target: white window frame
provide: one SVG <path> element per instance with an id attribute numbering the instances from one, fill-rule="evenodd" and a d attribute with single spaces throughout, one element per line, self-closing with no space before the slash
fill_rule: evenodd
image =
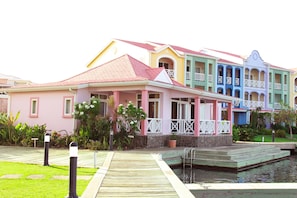
<path id="1" fill-rule="evenodd" d="M 37 97 L 33 97 L 31 98 L 30 99 L 30 117 L 35 118 L 39 117 L 38 116 L 39 108 L 39 98 Z"/>
<path id="2" fill-rule="evenodd" d="M 71 118 L 73 113 L 73 100 L 74 100 L 73 96 L 64 96 L 63 103 L 63 117 L 67 118 Z"/>

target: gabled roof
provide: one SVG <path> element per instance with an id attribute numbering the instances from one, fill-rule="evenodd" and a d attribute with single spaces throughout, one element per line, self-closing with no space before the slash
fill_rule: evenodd
<path id="1" fill-rule="evenodd" d="M 164 68 L 152 68 L 148 66 L 134 58 L 126 54 L 115 59 L 96 67 L 90 69 L 84 72 L 72 77 L 62 81 L 51 83 L 37 84 L 20 87 L 15 87 L 6 89 L 2 89 L 8 93 L 15 92 L 22 92 L 45 91 L 70 90 L 89 87 L 96 87 L 119 86 L 123 87 L 136 86 L 153 86 L 160 87 L 192 94 L 196 94 L 210 99 L 219 99 L 223 101 L 231 101 L 235 99 L 230 96 L 223 96 L 223 95 L 206 91 L 190 88 L 179 83 L 171 79 L 167 73 Z"/>
<path id="2" fill-rule="evenodd" d="M 173 84 L 179 86 L 183 86 L 171 80 L 164 68 L 152 68 L 148 66 L 134 58 L 126 54 L 115 59 L 96 67 L 92 68 L 74 76 L 62 81 L 49 83 L 29 85 L 22 88 L 36 88 L 49 87 L 53 87 L 73 86 L 77 86 L 85 84 L 96 83 L 108 83 L 119 82 L 123 84 L 128 82 L 147 81 L 152 81 L 161 82 L 169 84 Z"/>
<path id="3" fill-rule="evenodd" d="M 63 84 L 66 83 L 66 84 L 70 83 L 74 84 L 81 83 L 108 82 L 123 82 L 127 81 L 148 80 L 154 80 L 164 69 L 164 73 L 165 72 L 164 68 L 152 68 L 148 66 L 134 58 L 129 55 L 125 54 L 125 55 L 115 59 L 96 67 L 90 69 L 82 73 L 60 82 Z"/>

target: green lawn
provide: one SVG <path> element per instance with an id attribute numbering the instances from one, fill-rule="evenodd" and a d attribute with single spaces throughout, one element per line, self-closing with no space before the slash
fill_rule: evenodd
<path id="1" fill-rule="evenodd" d="M 0 162 L 0 197 L 3 198 L 44 198 L 63 198 L 68 196 L 69 192 L 69 179 L 55 179 L 52 177 L 57 176 L 66 176 L 69 178 L 69 167 L 63 166 L 54 166 L 56 165 L 45 166 L 29 164 L 9 162 Z M 97 170 L 93 168 L 77 168 L 77 176 L 93 176 Z M 77 179 L 77 192 L 78 196 L 82 195 L 88 184 L 91 180 L 83 180 Z M 2 176 L 10 174 L 18 174 L 22 176 L 18 179 L 6 178 L 2 178 Z M 26 177 L 30 175 L 43 175 L 43 178 L 30 179 Z"/>
<path id="2" fill-rule="evenodd" d="M 297 134 L 294 134 L 293 137 L 293 139 L 290 139 L 290 135 L 286 135 L 288 136 L 285 138 L 279 138 L 275 137 L 275 142 L 297 142 Z M 259 135 L 254 138 L 254 142 L 262 142 L 262 137 L 264 137 L 264 142 L 272 142 L 272 135 Z"/>

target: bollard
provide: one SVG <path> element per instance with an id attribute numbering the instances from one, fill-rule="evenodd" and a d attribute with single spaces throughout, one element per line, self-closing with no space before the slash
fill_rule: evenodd
<path id="1" fill-rule="evenodd" d="M 272 130 L 272 142 L 276 141 L 275 140 L 275 130 Z"/>
<path id="2" fill-rule="evenodd" d="M 70 162 L 69 181 L 69 197 L 67 198 L 78 198 L 76 191 L 76 187 L 77 171 L 77 166 L 78 148 L 78 144 L 75 142 L 71 142 L 69 145 Z"/>
<path id="3" fill-rule="evenodd" d="M 111 152 L 113 149 L 113 130 L 111 126 L 110 133 L 109 144 Z"/>
<path id="4" fill-rule="evenodd" d="M 44 166 L 49 166 L 48 159 L 49 150 L 50 138 L 50 133 L 46 133 L 44 137 Z"/>

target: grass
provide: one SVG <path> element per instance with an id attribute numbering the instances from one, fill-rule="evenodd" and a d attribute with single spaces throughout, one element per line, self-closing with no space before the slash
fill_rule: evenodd
<path id="1" fill-rule="evenodd" d="M 281 138 L 275 137 L 275 142 L 297 142 L 297 134 L 293 134 L 293 139 L 290 138 L 290 135 L 287 135 L 286 138 Z M 264 137 L 264 142 L 272 142 L 272 135 L 258 135 L 254 138 L 254 142 L 262 142 L 262 137 Z"/>
<path id="2" fill-rule="evenodd" d="M 37 198 L 58 198 L 67 197 L 69 193 L 69 179 L 61 180 L 63 179 L 53 179 L 53 176 L 69 176 L 69 166 L 58 166 L 54 165 L 46 166 L 37 165 L 20 163 L 10 162 L 0 162 L 0 198 Z M 77 168 L 77 176 L 93 176 L 98 169 L 92 168 Z M 90 181 L 88 180 L 81 180 L 77 179 L 77 183 L 76 188 L 78 196 L 82 195 L 87 186 Z M 2 176 L 8 174 L 20 174 L 21 178 L 15 179 L 1 178 Z M 26 178 L 30 175 L 44 175 L 44 177 L 37 179 L 32 179 Z"/>

